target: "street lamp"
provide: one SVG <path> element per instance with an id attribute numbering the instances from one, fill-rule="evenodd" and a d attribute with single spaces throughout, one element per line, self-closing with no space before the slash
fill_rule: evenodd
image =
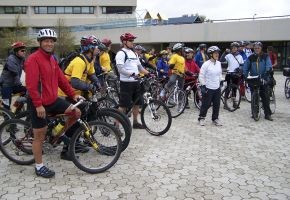
<path id="1" fill-rule="evenodd" d="M 258 14 L 254 14 L 253 16 L 253 20 L 256 18 L 254 17 Z"/>

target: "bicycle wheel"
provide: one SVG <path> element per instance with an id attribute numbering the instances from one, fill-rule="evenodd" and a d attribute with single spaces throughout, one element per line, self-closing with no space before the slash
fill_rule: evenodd
<path id="1" fill-rule="evenodd" d="M 202 95 L 201 91 L 199 87 L 197 87 L 197 90 L 194 94 L 194 102 L 195 106 L 199 109 L 201 108 L 202 100 Z"/>
<path id="2" fill-rule="evenodd" d="M 0 108 L 0 124 L 1 124 L 6 121 L 12 118 L 14 118 L 14 114 L 10 111 L 5 108 L 1 107 Z M 10 141 L 9 137 L 6 141 L 2 141 L 4 145 L 8 143 L 9 141 L 10 143 Z"/>
<path id="3" fill-rule="evenodd" d="M 108 94 L 108 97 L 112 99 L 118 104 L 119 102 L 119 95 L 117 91 L 115 90 L 110 90 L 112 91 L 108 91 L 107 96 Z"/>
<path id="4" fill-rule="evenodd" d="M 245 95 L 246 101 L 251 102 L 251 91 L 249 86 L 248 83 L 245 83 Z"/>
<path id="5" fill-rule="evenodd" d="M 98 99 L 98 104 L 99 108 L 115 108 L 119 105 L 118 104 L 114 99 L 107 97 L 100 97 L 102 98 Z"/>
<path id="6" fill-rule="evenodd" d="M 120 156 L 122 146 L 121 141 L 118 130 L 113 126 L 105 122 L 97 121 L 88 122 L 91 131 L 88 135 L 86 131 L 82 126 L 76 130 L 74 134 L 71 139 L 69 147 L 70 154 L 72 158 L 73 163 L 81 170 L 88 173 L 94 174 L 104 172 L 110 168 L 116 163 Z M 89 151 L 85 153 L 75 153 L 75 146 L 77 141 L 81 141 L 83 145 L 86 145 L 89 149 Z"/>
<path id="7" fill-rule="evenodd" d="M 269 91 L 270 102 L 270 106 L 271 114 L 274 114 L 276 109 L 276 100 L 274 90 L 274 88 L 270 88 Z"/>
<path id="8" fill-rule="evenodd" d="M 109 108 L 105 108 L 97 111 L 97 120 L 103 121 L 108 123 L 112 125 L 120 131 L 120 134 L 122 142 L 122 151 L 123 151 L 128 147 L 130 140 L 132 131 L 132 127 L 130 122 L 127 116 L 119 111 L 115 109 Z"/>
<path id="9" fill-rule="evenodd" d="M 181 115 L 184 111 L 186 105 L 186 101 L 187 97 L 185 92 L 182 90 L 176 90 L 178 91 L 174 91 L 170 92 L 167 98 L 166 104 L 167 106 L 170 110 L 172 118 L 175 118 Z"/>
<path id="10" fill-rule="evenodd" d="M 230 85 L 230 86 L 225 88 L 225 89 L 222 93 L 222 94 L 224 101 L 225 109 L 231 112 L 233 112 L 238 109 L 241 101 L 240 89 L 239 88 L 237 85 Z"/>
<path id="11" fill-rule="evenodd" d="M 157 100 L 152 100 L 148 103 L 150 104 L 145 104 L 142 106 L 141 115 L 141 121 L 147 132 L 148 132 L 153 135 L 158 136 L 165 134 L 170 128 L 172 121 L 171 113 L 169 109 L 166 105 L 166 104 L 161 101 Z"/>
<path id="12" fill-rule="evenodd" d="M 4 156 L 8 158 L 11 161 L 21 165 L 29 165 L 34 163 L 34 158 L 32 150 L 33 135 L 32 128 L 30 123 L 19 119 L 10 119 L 1 124 L 0 129 L 0 149 Z"/>
<path id="13" fill-rule="evenodd" d="M 290 78 L 286 78 L 285 82 L 284 91 L 286 99 L 289 99 L 290 97 Z"/>
<path id="14" fill-rule="evenodd" d="M 255 121 L 258 121 L 260 119 L 261 111 L 260 99 L 259 94 L 258 92 L 253 92 L 251 99 L 251 106 L 252 116 Z"/>
<path id="15" fill-rule="evenodd" d="M 5 121 L 14 117 L 14 115 L 11 111 L 6 109 L 7 108 L 1 107 L 0 108 L 0 124 L 1 124 Z"/>

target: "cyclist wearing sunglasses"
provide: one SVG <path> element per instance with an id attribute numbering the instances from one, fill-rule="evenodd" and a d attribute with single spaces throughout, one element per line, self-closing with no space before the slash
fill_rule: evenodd
<path id="1" fill-rule="evenodd" d="M 123 48 L 117 53 L 116 58 L 116 62 L 117 66 L 120 76 L 120 110 L 126 113 L 126 109 L 130 108 L 131 105 L 138 97 L 139 99 L 135 104 L 132 109 L 133 115 L 133 128 L 138 129 L 142 129 L 144 128 L 142 124 L 138 123 L 137 119 L 139 114 L 139 106 L 142 105 L 142 101 L 140 97 L 141 96 L 140 91 L 140 85 L 138 81 L 134 77 L 139 75 L 140 72 L 146 75 L 150 73 L 145 69 L 144 69 L 140 62 L 138 55 L 133 51 L 134 45 L 134 40 L 136 37 L 130 33 L 125 33 L 120 36 L 121 43 Z"/>
<path id="2" fill-rule="evenodd" d="M 12 49 L 12 54 L 9 55 L 3 69 L 0 80 L 2 87 L 1 93 L 2 97 L 2 104 L 6 109 L 10 110 L 11 101 L 12 97 L 12 94 L 22 93 L 26 93 L 26 89 L 22 84 L 20 79 L 21 77 L 23 68 L 26 52 L 26 46 L 23 42 L 19 41 L 17 41 L 11 45 Z"/>

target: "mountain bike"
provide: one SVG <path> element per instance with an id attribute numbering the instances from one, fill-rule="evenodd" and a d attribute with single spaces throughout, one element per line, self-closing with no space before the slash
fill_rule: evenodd
<path id="1" fill-rule="evenodd" d="M 283 71 L 283 75 L 286 76 L 285 82 L 284 85 L 284 92 L 286 99 L 289 99 L 290 97 L 290 68 L 284 68 Z"/>
<path id="2" fill-rule="evenodd" d="M 232 82 L 235 80 L 240 79 L 241 75 L 239 73 L 233 72 L 227 72 L 226 76 L 226 80 L 228 84 L 226 86 L 221 93 L 221 96 L 224 104 L 224 108 L 229 111 L 232 112 L 233 112 L 238 109 L 241 101 L 240 87 Z"/>
<path id="3" fill-rule="evenodd" d="M 139 101 L 139 99 L 143 97 L 143 105 L 142 106 L 140 116 L 141 114 L 141 120 L 142 124 L 147 132 L 155 136 L 159 136 L 164 134 L 170 129 L 172 121 L 171 113 L 169 109 L 164 102 L 161 101 L 153 98 L 151 94 L 151 84 L 154 78 L 155 77 L 135 77 L 135 79 L 139 81 L 141 90 L 139 91 L 142 95 L 142 97 L 138 96 L 136 99 L 126 111 L 126 115 L 130 117 L 132 110 L 133 106 Z"/>
<path id="4" fill-rule="evenodd" d="M 255 121 L 258 121 L 260 118 L 261 114 L 261 110 L 262 104 L 260 100 L 260 89 L 261 81 L 260 76 L 248 76 L 246 80 L 249 85 L 252 89 L 251 100 L 251 110 L 252 116 Z"/>
<path id="5" fill-rule="evenodd" d="M 179 116 L 184 112 L 186 105 L 187 100 L 187 96 L 185 92 L 182 88 L 179 88 L 179 83 L 178 79 L 177 79 L 173 88 L 170 92 L 165 95 L 166 97 L 165 103 L 170 110 L 172 118 L 175 118 Z"/>
<path id="6" fill-rule="evenodd" d="M 66 114 L 61 114 L 48 117 L 48 129 L 44 145 L 43 151 L 50 150 L 59 145 L 63 142 L 64 144 L 69 145 L 69 152 L 72 158 L 73 163 L 81 170 L 88 173 L 101 173 L 112 167 L 118 161 L 121 151 L 121 140 L 119 132 L 115 127 L 107 123 L 99 121 L 93 121 L 87 122 L 81 119 L 81 118 L 76 121 L 80 126 L 74 133 L 71 139 L 67 138 L 65 135 L 57 133 L 57 128 L 59 124 L 63 124 L 65 122 Z M 29 165 L 35 162 L 32 151 L 33 133 L 30 122 L 19 119 L 10 119 L 0 125 L 0 149 L 4 156 L 16 163 L 22 165 Z M 85 153 L 76 153 L 75 148 L 78 143 L 81 143 L 89 148 L 89 151 Z M 84 102 L 81 100 L 72 106 L 75 107 Z M 17 127 L 12 129 L 9 127 Z"/>

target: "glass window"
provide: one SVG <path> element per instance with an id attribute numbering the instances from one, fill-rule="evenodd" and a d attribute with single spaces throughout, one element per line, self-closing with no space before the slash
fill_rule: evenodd
<path id="1" fill-rule="evenodd" d="M 76 14 L 80 14 L 81 12 L 81 7 L 73 7 L 73 13 Z"/>
<path id="2" fill-rule="evenodd" d="M 81 7 L 81 13 L 85 14 L 89 14 L 90 13 L 90 9 L 89 8 L 91 7 Z"/>
<path id="3" fill-rule="evenodd" d="M 47 13 L 50 14 L 55 14 L 56 12 L 56 7 L 51 7 L 50 5 L 47 9 Z"/>
<path id="4" fill-rule="evenodd" d="M 39 7 L 39 14 L 47 14 L 47 7 Z"/>
<path id="5" fill-rule="evenodd" d="M 5 14 L 5 10 L 4 7 L 0 7 L 0 14 Z"/>
<path id="6" fill-rule="evenodd" d="M 90 7 L 90 14 L 94 14 L 94 7 Z"/>
<path id="7" fill-rule="evenodd" d="M 13 11 L 13 7 L 9 7 L 11 6 L 7 7 L 9 6 L 5 7 L 5 13 L 8 14 L 13 14 L 14 12 Z"/>
<path id="8" fill-rule="evenodd" d="M 26 14 L 26 9 L 28 9 L 24 6 L 0 6 L 0 14 Z"/>
<path id="9" fill-rule="evenodd" d="M 106 7 L 103 7 L 103 12 L 101 13 L 106 14 L 132 14 L 132 7 L 120 6 L 110 6 Z"/>
<path id="10" fill-rule="evenodd" d="M 39 7 L 34 7 L 34 12 L 35 14 L 39 14 Z"/>
<path id="11" fill-rule="evenodd" d="M 27 12 L 27 7 L 22 7 L 22 14 L 26 14 Z"/>
<path id="12" fill-rule="evenodd" d="M 67 14 L 71 14 L 72 12 L 72 7 L 65 7 L 65 13 Z"/>
<path id="13" fill-rule="evenodd" d="M 56 7 L 56 13 L 61 14 L 65 13 L 65 7 Z"/>
<path id="14" fill-rule="evenodd" d="M 16 7 L 14 7 L 14 13 L 22 13 L 22 7 L 18 6 Z"/>

